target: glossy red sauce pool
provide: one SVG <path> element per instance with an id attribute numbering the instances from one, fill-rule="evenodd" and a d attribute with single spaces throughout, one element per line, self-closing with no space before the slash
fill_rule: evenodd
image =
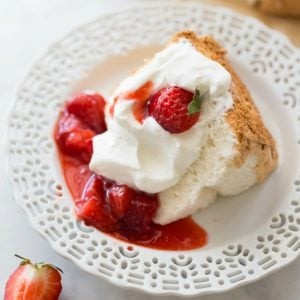
<path id="1" fill-rule="evenodd" d="M 154 234 L 142 240 L 130 239 L 126 238 L 121 232 L 117 232 L 109 233 L 109 235 L 121 240 L 127 241 L 131 243 L 152 248 L 164 250 L 190 250 L 202 247 L 207 243 L 208 239 L 206 231 L 202 228 L 190 217 L 189 217 L 164 226 L 158 225 L 154 225 Z M 87 164 L 85 164 L 74 158 L 63 153 L 58 149 L 63 172 L 66 182 L 74 200 L 79 199 L 85 186 L 85 185 L 91 174 Z"/>
<path id="2" fill-rule="evenodd" d="M 153 83 L 150 81 L 148 81 L 144 84 L 138 89 L 134 91 L 119 94 L 121 95 L 117 97 L 116 97 L 113 102 L 112 106 L 110 108 L 110 113 L 112 117 L 114 113 L 114 108 L 119 98 L 125 99 L 128 100 L 133 100 L 134 102 L 132 109 L 133 109 L 133 114 L 135 118 L 139 123 L 143 123 L 144 120 L 147 116 L 147 101 L 151 95 L 152 91 Z"/>

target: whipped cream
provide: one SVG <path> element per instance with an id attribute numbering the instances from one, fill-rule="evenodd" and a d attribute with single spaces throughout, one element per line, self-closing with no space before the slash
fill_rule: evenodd
<path id="1" fill-rule="evenodd" d="M 113 118 L 107 110 L 106 116 L 108 131 L 93 138 L 93 153 L 89 168 L 96 173 L 132 187 L 150 193 L 158 193 L 177 184 L 185 172 L 198 157 L 209 130 L 209 125 L 212 120 L 222 117 L 227 110 L 232 107 L 233 101 L 228 91 L 231 81 L 231 77 L 227 70 L 218 63 L 201 54 L 187 40 L 183 39 L 179 42 L 171 44 L 156 55 L 140 69 L 121 83 L 110 99 L 111 105 L 116 96 L 120 98 L 115 104 Z M 199 121 L 186 132 L 178 134 L 172 134 L 162 128 L 153 117 L 147 117 L 142 124 L 135 119 L 132 112 L 133 100 L 122 98 L 122 94 L 136 90 L 148 81 L 152 82 L 152 93 L 168 86 L 177 86 L 193 92 L 198 88 L 203 90 L 209 88 L 210 94 L 210 99 L 204 102 L 201 108 Z"/>

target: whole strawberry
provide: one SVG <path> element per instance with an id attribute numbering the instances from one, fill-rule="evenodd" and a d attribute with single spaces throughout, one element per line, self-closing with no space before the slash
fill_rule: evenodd
<path id="1" fill-rule="evenodd" d="M 174 86 L 170 86 L 162 89 L 157 92 L 149 99 L 148 106 L 148 114 L 154 118 L 164 129 L 173 134 L 181 133 L 186 131 L 192 127 L 199 120 L 200 114 L 200 108 L 202 100 L 200 96 L 200 92 L 196 89 L 195 94 L 182 88 Z"/>
<path id="2" fill-rule="evenodd" d="M 44 263 L 37 263 L 33 264 L 30 260 L 16 255 L 18 257 L 22 259 L 22 261 L 20 265 L 9 278 L 5 288 L 4 300 L 56 300 L 58 299 L 62 289 L 61 280 L 60 269 L 50 264 Z"/>

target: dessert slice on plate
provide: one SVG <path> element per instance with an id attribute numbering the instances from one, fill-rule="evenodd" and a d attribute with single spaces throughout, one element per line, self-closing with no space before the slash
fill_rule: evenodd
<path id="1" fill-rule="evenodd" d="M 218 195 L 229 196 L 243 192 L 257 182 L 262 182 L 276 166 L 278 159 L 274 140 L 265 126 L 248 90 L 234 71 L 226 57 L 226 51 L 211 37 L 198 37 L 194 32 L 184 31 L 175 35 L 166 47 L 120 84 L 111 97 L 107 105 L 100 95 L 92 94 L 80 95 L 68 103 L 57 125 L 55 136 L 62 153 L 74 157 L 70 160 L 64 156 L 63 166 L 71 165 L 71 169 L 64 167 L 64 172 L 74 198 L 78 216 L 87 223 L 105 232 L 118 233 L 114 236 L 136 241 L 145 240 L 145 235 L 161 247 L 157 241 L 170 240 L 175 237 L 174 245 L 168 249 L 189 249 L 203 245 L 207 239 L 202 230 L 190 237 L 186 235 L 194 225 L 185 222 L 186 228 L 182 229 L 183 225 L 172 223 L 195 213 L 200 209 L 204 209 L 215 200 Z M 187 246 L 186 237 L 189 241 L 202 238 L 202 242 Z M 89 144 L 93 139 L 93 147 Z"/>
<path id="2" fill-rule="evenodd" d="M 248 90 L 230 65 L 226 57 L 226 52 L 211 36 L 198 37 L 194 32 L 186 31 L 175 35 L 165 49 L 158 53 L 140 69 L 120 84 L 113 96 L 107 114 L 108 131 L 94 138 L 94 152 L 89 166 L 94 172 L 148 193 L 159 193 L 159 206 L 153 221 L 160 224 L 166 224 L 195 213 L 199 209 L 204 209 L 216 199 L 217 195 L 229 196 L 241 193 L 257 182 L 262 182 L 277 165 L 277 154 L 274 140 L 265 126 Z"/>

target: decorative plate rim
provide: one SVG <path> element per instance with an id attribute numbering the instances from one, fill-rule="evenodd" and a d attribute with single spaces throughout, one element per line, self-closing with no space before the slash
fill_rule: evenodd
<path id="1" fill-rule="evenodd" d="M 71 35 L 81 30 L 85 30 L 94 24 L 123 13 L 129 12 L 136 9 L 147 8 L 152 8 L 161 9 L 165 6 L 169 6 L 171 2 L 163 1 L 163 4 L 159 3 L 151 3 L 133 4 L 129 5 L 125 8 L 115 10 L 112 12 L 102 15 L 94 20 L 76 27 L 60 39 L 45 50 L 43 55 L 38 58 L 30 67 L 25 80 L 19 84 L 14 96 L 14 100 L 12 104 L 7 118 L 8 124 L 4 138 L 6 142 L 5 144 L 6 164 L 5 168 L 13 186 L 14 193 L 14 197 L 18 203 L 25 211 L 29 219 L 31 226 L 50 242 L 51 246 L 60 254 L 74 262 L 81 268 L 90 273 L 105 279 L 112 283 L 124 288 L 135 289 L 156 295 L 172 295 L 191 296 L 208 294 L 225 292 L 235 288 L 258 280 L 293 262 L 298 256 L 300 252 L 300 247 L 296 250 L 294 255 L 287 256 L 285 262 L 281 261 L 273 267 L 272 266 L 266 270 L 254 276 L 249 276 L 244 279 L 226 284 L 226 281 L 223 286 L 195 289 L 186 288 L 183 284 L 179 284 L 179 288 L 173 290 L 164 289 L 158 284 L 153 286 L 148 282 L 147 286 L 135 283 L 133 282 L 142 280 L 134 277 L 132 282 L 125 281 L 126 277 L 118 278 L 116 274 L 110 277 L 106 274 L 93 271 L 87 264 L 82 264 L 80 260 L 66 252 L 56 240 L 51 240 L 42 227 L 32 215 L 26 206 L 24 199 L 16 187 L 16 181 L 12 178 L 17 178 L 13 170 L 14 165 L 11 151 L 14 147 L 9 138 L 9 131 L 11 128 L 11 122 L 16 116 L 14 110 L 16 107 L 18 98 L 22 90 L 31 71 L 39 67 L 39 64 L 54 50 L 58 47 Z M 299 49 L 293 45 L 289 39 L 283 34 L 275 30 L 271 29 L 257 19 L 239 14 L 228 8 L 217 6 L 212 6 L 191 1 L 183 3 L 172 3 L 171 7 L 180 7 L 182 10 L 185 7 L 193 7 L 202 10 L 216 10 L 219 14 L 229 15 L 237 18 L 241 17 L 247 22 L 252 23 L 262 28 L 283 43 L 286 43 L 294 51 L 299 55 Z M 192 252 L 182 251 L 183 255 L 178 253 L 175 254 L 178 260 L 175 266 L 182 272 L 187 272 L 192 263 L 184 264 L 182 261 Z M 133 261 L 135 256 L 132 256 L 131 250 L 127 253 L 125 248 L 121 246 L 122 242 L 113 241 L 114 246 L 119 249 L 118 255 L 125 255 L 120 260 L 127 256 L 128 261 Z M 202 276 L 199 281 L 194 282 L 194 286 L 204 284 L 205 286 L 206 281 L 201 281 Z M 58 184 L 59 188 L 52 191 L 56 196 L 61 197 L 56 193 L 60 193 L 61 189 Z M 161 267 L 156 272 L 156 277 L 164 276 L 158 272 L 166 267 Z M 223 251 L 238 251 L 238 243 L 235 249 L 224 249 Z M 143 248 L 142 252 L 153 252 L 151 249 Z M 79 225 L 83 232 L 88 229 L 83 225 Z M 101 233 L 101 239 L 111 239 Z M 281 221 L 280 215 L 278 220 L 274 220 L 274 225 Z M 156 264 L 153 260 L 150 267 L 155 267 Z M 96 245 L 106 247 L 107 243 Z M 299 173 L 294 182 L 299 180 Z M 149 282 L 150 275 L 145 277 Z M 134 245 L 139 251 L 140 247 Z M 65 216 L 63 211 L 60 216 Z M 240 254 L 247 249 L 242 249 Z M 208 263 L 218 263 L 213 261 Z M 60 173 L 58 177 L 62 177 Z M 182 260 L 179 256 L 183 256 Z M 67 195 L 70 192 L 66 191 Z M 133 253 L 137 252 L 134 249 Z M 149 253 L 145 256 L 151 255 Z"/>

